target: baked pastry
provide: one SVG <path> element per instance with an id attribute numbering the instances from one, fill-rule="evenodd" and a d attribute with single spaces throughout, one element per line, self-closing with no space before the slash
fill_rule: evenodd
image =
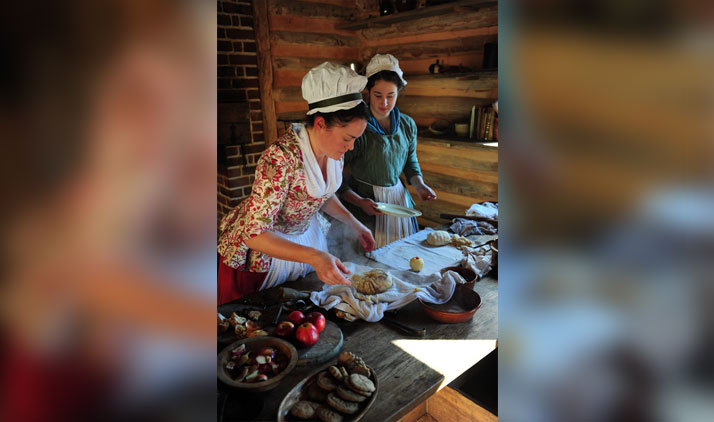
<path id="1" fill-rule="evenodd" d="M 316 410 L 316 414 L 323 422 L 342 422 L 343 420 L 342 416 L 337 412 L 326 407 L 320 407 Z"/>
<path id="2" fill-rule="evenodd" d="M 315 412 L 318 407 L 320 407 L 319 403 L 304 400 L 300 400 L 292 406 L 290 412 L 292 415 L 301 419 L 311 419 L 315 416 Z"/>
<path id="3" fill-rule="evenodd" d="M 358 403 L 345 400 L 333 393 L 329 393 L 327 397 L 326 403 L 336 410 L 344 414 L 354 414 L 359 408 Z"/>
<path id="4" fill-rule="evenodd" d="M 315 382 L 308 387 L 308 397 L 312 400 L 319 402 L 324 402 L 327 396 L 328 392 L 319 387 L 319 385 Z"/>
<path id="5" fill-rule="evenodd" d="M 356 392 L 363 394 L 366 393 L 371 393 L 375 391 L 375 387 L 373 382 L 368 378 L 360 374 L 352 373 L 347 379 L 346 385 Z"/>
<path id="6" fill-rule="evenodd" d="M 333 391 L 337 388 L 337 384 L 334 379 L 327 371 L 324 371 L 318 375 L 317 381 L 317 385 L 324 390 L 329 391 Z"/>
<path id="7" fill-rule="evenodd" d="M 427 234 L 426 240 L 429 245 L 436 246 L 441 246 L 451 243 L 452 235 L 445 231 L 438 230 L 440 231 L 433 231 Z"/>
<path id="8" fill-rule="evenodd" d="M 359 394 L 348 388 L 342 385 L 340 385 L 335 391 L 337 395 L 346 400 L 357 403 L 362 402 L 368 398 L 361 394 Z"/>
<path id="9" fill-rule="evenodd" d="M 344 378 L 343 374 L 338 367 L 334 366 L 327 368 L 334 379 L 341 382 Z"/>
<path id="10" fill-rule="evenodd" d="M 352 278 L 352 284 L 358 292 L 370 295 L 382 293 L 392 287 L 393 283 L 392 276 L 382 269 L 373 269 L 363 274 L 355 274 Z"/>

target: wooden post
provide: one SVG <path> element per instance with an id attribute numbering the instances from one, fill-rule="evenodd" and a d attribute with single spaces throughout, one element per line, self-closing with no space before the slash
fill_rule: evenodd
<path id="1" fill-rule="evenodd" d="M 272 59 L 270 44 L 268 15 L 267 6 L 268 1 L 253 1 L 254 21 L 254 26 L 256 38 L 261 103 L 263 118 L 263 124 L 266 148 L 277 140 L 277 127 L 275 107 L 272 91 L 273 80 Z"/>

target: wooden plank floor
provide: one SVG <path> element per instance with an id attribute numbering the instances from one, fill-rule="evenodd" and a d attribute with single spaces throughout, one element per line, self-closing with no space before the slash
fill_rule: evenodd
<path id="1" fill-rule="evenodd" d="M 402 418 L 399 422 L 496 422 L 499 418 L 461 394 L 457 391 L 447 386 L 429 398 Z"/>

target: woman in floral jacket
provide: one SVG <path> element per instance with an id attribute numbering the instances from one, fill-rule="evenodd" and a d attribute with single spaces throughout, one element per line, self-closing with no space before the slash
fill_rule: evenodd
<path id="1" fill-rule="evenodd" d="M 226 303 L 257 291 L 299 278 L 314 270 L 320 280 L 328 284 L 351 284 L 344 276 L 348 271 L 338 258 L 328 252 L 325 234 L 330 225 L 318 211 L 323 211 L 351 227 L 367 252 L 374 248 L 374 239 L 371 232 L 344 208 L 335 194 L 342 181 L 343 155 L 353 148 L 355 140 L 363 134 L 370 112 L 362 99 L 361 92 L 368 80 L 345 67 L 326 62 L 309 71 L 302 81 L 303 96 L 310 104 L 306 123 L 295 125 L 265 151 L 258 162 L 251 195 L 225 216 L 221 222 L 219 239 L 218 304 Z"/>

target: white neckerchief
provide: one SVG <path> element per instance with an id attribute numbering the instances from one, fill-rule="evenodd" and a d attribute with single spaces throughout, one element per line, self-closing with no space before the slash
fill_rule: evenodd
<path id="1" fill-rule="evenodd" d="M 293 124 L 292 129 L 296 133 L 303 156 L 303 164 L 306 176 L 306 186 L 309 195 L 314 198 L 321 198 L 327 194 L 331 194 L 337 191 L 342 181 L 342 173 L 343 165 L 341 160 L 334 160 L 328 157 L 326 166 L 327 184 L 323 178 L 321 170 L 317 162 L 310 143 L 308 132 L 303 124 Z"/>

